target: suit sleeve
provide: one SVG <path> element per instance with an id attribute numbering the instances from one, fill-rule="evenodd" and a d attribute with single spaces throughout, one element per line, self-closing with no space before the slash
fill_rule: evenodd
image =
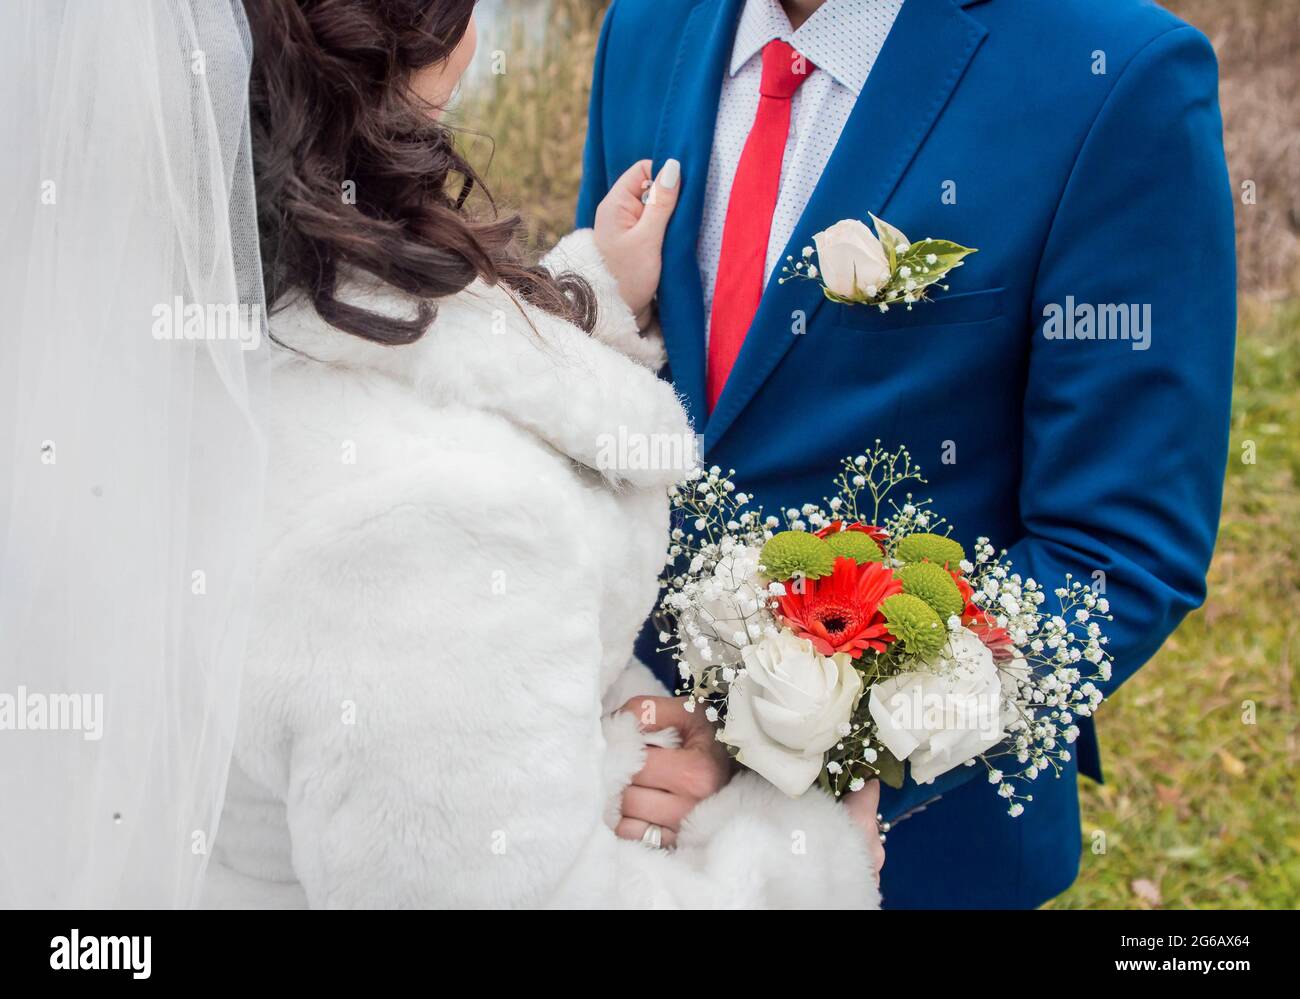
<path id="1" fill-rule="evenodd" d="M 1181 26 L 1153 40 L 1127 67 L 1086 139 L 1045 247 L 1033 299 L 1033 336 L 1025 397 L 1021 517 L 1028 533 L 1009 553 L 1019 572 L 1054 588 L 1066 573 L 1105 590 L 1115 620 L 1107 627 L 1115 668 L 1111 690 L 1149 660 L 1186 614 L 1202 602 L 1219 519 L 1227 451 L 1236 319 L 1235 259 L 1232 196 L 1224 158 L 1215 55 L 1207 40 L 1195 29 Z M 1069 300 L 1095 305 L 1122 304 L 1147 320 L 1145 339 L 1080 341 L 1045 339 L 1044 312 Z"/>
<path id="2" fill-rule="evenodd" d="M 1196 29 L 1182 26 L 1152 40 L 1127 64 L 1082 145 L 1045 245 L 1033 291 L 1028 372 L 1024 400 L 1023 468 L 1019 501 L 1025 535 L 1008 550 L 1016 572 L 1039 581 L 1047 590 L 1049 611 L 1067 573 L 1104 591 L 1115 620 L 1103 625 L 1115 663 L 1109 694 L 1153 655 L 1186 614 L 1202 602 L 1218 523 L 1227 450 L 1235 333 L 1235 263 L 1232 197 L 1224 157 L 1214 52 Z M 1045 309 L 1069 303 L 1134 305 L 1149 316 L 1144 340 L 1049 340 L 1044 335 Z M 892 818 L 985 772 L 978 767 L 954 770 L 927 786 L 905 785 L 889 810 Z M 1075 750 L 1081 772 L 1100 780 L 1100 756 L 1092 720 L 1083 718 Z"/>
<path id="3" fill-rule="evenodd" d="M 612 182 L 606 171 L 603 128 L 603 86 L 608 47 L 617 5 L 615 1 L 605 14 L 594 60 L 587 129 L 583 159 L 583 173 L 577 206 L 575 227 L 580 229 L 593 227 L 597 207 L 610 188 Z"/>

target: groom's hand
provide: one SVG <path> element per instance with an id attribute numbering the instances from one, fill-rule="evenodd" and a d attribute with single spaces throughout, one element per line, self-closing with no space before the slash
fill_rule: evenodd
<path id="1" fill-rule="evenodd" d="M 660 278 L 662 253 L 665 231 L 677 202 L 680 183 L 680 167 L 677 161 L 669 159 L 652 182 L 651 160 L 642 160 L 628 169 L 601 202 L 595 213 L 594 230 L 595 242 L 607 267 L 618 283 L 620 295 L 636 317 L 640 329 L 648 324 L 653 300 Z"/>
<path id="2" fill-rule="evenodd" d="M 868 849 L 878 878 L 885 860 L 885 852 L 878 822 L 878 812 L 880 796 L 880 784 L 878 780 L 873 780 L 866 783 L 864 787 L 845 796 L 844 805 L 850 817 L 867 838 Z"/>
<path id="3" fill-rule="evenodd" d="M 683 698 L 641 696 L 629 699 L 620 710 L 636 715 L 643 731 L 656 731 L 668 728 L 676 728 L 681 738 L 681 748 L 647 747 L 646 765 L 634 778 L 622 797 L 622 818 L 616 828 L 617 835 L 624 839 L 640 840 L 650 823 L 661 827 L 663 845 L 673 847 L 682 821 L 697 804 L 723 787 L 731 777 L 730 760 L 723 746 L 715 739 L 715 727 L 699 712 L 686 712 Z"/>

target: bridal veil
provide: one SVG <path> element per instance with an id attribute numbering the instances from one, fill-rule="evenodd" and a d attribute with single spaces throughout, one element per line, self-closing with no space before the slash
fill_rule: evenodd
<path id="1" fill-rule="evenodd" d="M 267 355 L 248 124 L 249 33 L 239 0 L 10 0 L 0 26 L 0 186 L 0 665 L 0 907 L 185 906 L 195 903 L 219 816 L 234 735 L 263 485 Z"/>

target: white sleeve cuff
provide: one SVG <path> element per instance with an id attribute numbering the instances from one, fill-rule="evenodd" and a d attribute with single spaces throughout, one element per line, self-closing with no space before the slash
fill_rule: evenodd
<path id="1" fill-rule="evenodd" d="M 616 280 L 606 266 L 596 246 L 592 229 L 580 229 L 563 238 L 542 260 L 542 265 L 553 273 L 572 272 L 584 278 L 592 287 L 596 295 L 597 317 L 593 337 L 653 371 L 658 371 L 667 362 L 662 337 L 656 328 L 644 335 L 638 330 L 635 318 L 619 294 Z"/>

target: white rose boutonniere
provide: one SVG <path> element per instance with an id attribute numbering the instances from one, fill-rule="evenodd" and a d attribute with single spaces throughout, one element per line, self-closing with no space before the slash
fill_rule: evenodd
<path id="1" fill-rule="evenodd" d="M 928 238 L 913 243 L 898 229 L 872 214 L 875 231 L 861 221 L 847 218 L 812 236 L 814 246 L 805 247 L 800 262 L 788 257 L 780 282 L 797 278 L 818 281 L 828 299 L 846 305 L 876 305 L 882 312 L 899 303 L 910 309 L 915 302 L 928 300 L 927 289 L 937 286 L 947 291 L 947 286 L 938 284 L 952 270 L 962 265 L 964 258 L 977 250 L 950 241 Z"/>
<path id="2" fill-rule="evenodd" d="M 878 294 L 880 288 L 887 284 L 891 275 L 890 263 L 881 242 L 867 225 L 857 220 L 846 219 L 815 235 L 813 239 L 824 285 L 830 292 L 844 300 L 868 299 Z"/>
<path id="3" fill-rule="evenodd" d="M 861 677 L 850 656 L 842 653 L 829 657 L 818 654 L 810 641 L 783 631 L 741 650 L 744 670 L 731 685 L 726 723 L 720 739 L 738 750 L 737 760 L 761 775 L 790 796 L 799 796 L 818 780 L 826 753 L 844 734 L 863 691 Z"/>
<path id="4" fill-rule="evenodd" d="M 1003 714 L 1003 682 L 990 650 L 975 634 L 963 627 L 951 633 L 945 650 L 921 671 L 902 673 L 874 685 L 869 692 L 869 711 L 876 724 L 879 741 L 899 760 L 908 760 L 914 781 L 926 785 L 940 775 L 994 747 L 1006 737 L 1005 726 L 1011 719 Z"/>

